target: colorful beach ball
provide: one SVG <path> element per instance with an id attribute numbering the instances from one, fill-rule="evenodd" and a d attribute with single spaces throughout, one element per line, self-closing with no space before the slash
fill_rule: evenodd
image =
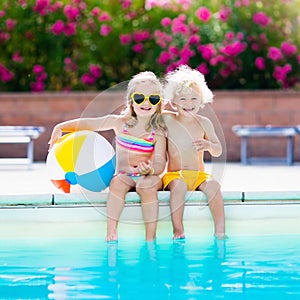
<path id="1" fill-rule="evenodd" d="M 108 187 L 115 171 L 115 152 L 112 146 L 104 137 L 97 133 L 92 131 L 83 130 L 64 135 L 53 147 L 48 154 L 46 164 L 47 169 L 51 180 L 54 185 L 66 193 L 72 192 L 72 186 L 78 185 L 86 190 L 94 192 L 98 192 L 102 191 Z"/>

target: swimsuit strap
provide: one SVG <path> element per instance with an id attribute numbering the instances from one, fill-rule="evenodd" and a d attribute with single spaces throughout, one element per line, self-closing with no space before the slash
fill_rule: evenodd
<path id="1" fill-rule="evenodd" d="M 127 125 L 128 124 L 124 123 L 123 130 L 122 132 L 124 133 L 128 133 L 128 130 Z"/>

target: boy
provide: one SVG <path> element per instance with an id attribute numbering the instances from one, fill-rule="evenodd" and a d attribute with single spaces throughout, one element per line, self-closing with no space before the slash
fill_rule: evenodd
<path id="1" fill-rule="evenodd" d="M 208 151 L 213 156 L 217 157 L 221 155 L 222 151 L 221 144 L 215 132 L 212 122 L 207 118 L 197 114 L 201 107 L 208 103 L 212 102 L 213 95 L 207 86 L 203 75 L 196 70 L 192 70 L 187 66 L 180 66 L 176 71 L 166 74 L 165 99 L 170 101 L 171 106 L 176 110 L 176 113 L 168 112 L 163 112 L 163 118 L 167 128 L 167 135 L 168 139 L 167 146 L 168 159 L 167 172 L 163 177 L 163 183 L 164 189 L 170 190 L 170 202 L 174 239 L 184 239 L 185 237 L 182 219 L 183 219 L 184 205 L 185 195 L 188 190 L 201 190 L 207 195 L 209 207 L 214 221 L 215 236 L 220 239 L 226 238 L 225 231 L 224 205 L 219 183 L 213 179 L 210 175 L 204 172 L 204 160 L 203 162 L 204 151 Z"/>

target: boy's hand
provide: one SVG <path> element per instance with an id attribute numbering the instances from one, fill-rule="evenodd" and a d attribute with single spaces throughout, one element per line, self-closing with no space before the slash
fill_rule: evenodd
<path id="1" fill-rule="evenodd" d="M 192 146 L 193 144 L 194 149 L 197 151 L 210 151 L 211 147 L 211 143 L 208 140 L 204 139 L 198 139 L 200 140 L 193 141 Z"/>
<path id="2" fill-rule="evenodd" d="M 132 127 L 136 125 L 137 121 L 137 119 L 135 117 L 131 116 L 126 119 L 126 124 L 130 127 Z"/>

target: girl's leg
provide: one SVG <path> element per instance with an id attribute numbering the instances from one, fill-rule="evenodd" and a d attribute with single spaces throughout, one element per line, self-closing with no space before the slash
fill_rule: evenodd
<path id="1" fill-rule="evenodd" d="M 222 239 L 222 238 L 226 238 L 225 231 L 225 223 L 224 204 L 222 194 L 220 189 L 220 185 L 217 181 L 213 180 L 209 180 L 202 183 L 199 188 L 201 190 L 205 193 L 208 199 L 208 203 L 212 216 L 214 222 L 215 234 L 216 237 Z"/>
<path id="2" fill-rule="evenodd" d="M 185 197 L 187 191 L 187 187 L 186 185 L 182 180 L 178 179 L 174 179 L 168 186 L 168 188 L 170 191 L 170 204 L 171 216 L 173 228 L 173 239 L 180 239 L 185 238 L 183 222 L 184 207 Z"/>
<path id="3" fill-rule="evenodd" d="M 113 178 L 110 183 L 109 190 L 110 190 L 107 202 L 107 230 L 106 241 L 109 242 L 118 240 L 117 230 L 118 222 L 124 206 L 126 193 L 131 189 L 134 184 L 133 180 L 124 175 L 118 175 Z"/>
<path id="4" fill-rule="evenodd" d="M 158 217 L 158 202 L 157 191 L 162 188 L 161 180 L 159 176 L 144 176 L 136 182 L 136 192 L 140 195 L 141 199 L 141 203 L 143 216 L 145 224 L 146 232 L 146 241 L 153 241 L 156 237 L 156 233 Z"/>

